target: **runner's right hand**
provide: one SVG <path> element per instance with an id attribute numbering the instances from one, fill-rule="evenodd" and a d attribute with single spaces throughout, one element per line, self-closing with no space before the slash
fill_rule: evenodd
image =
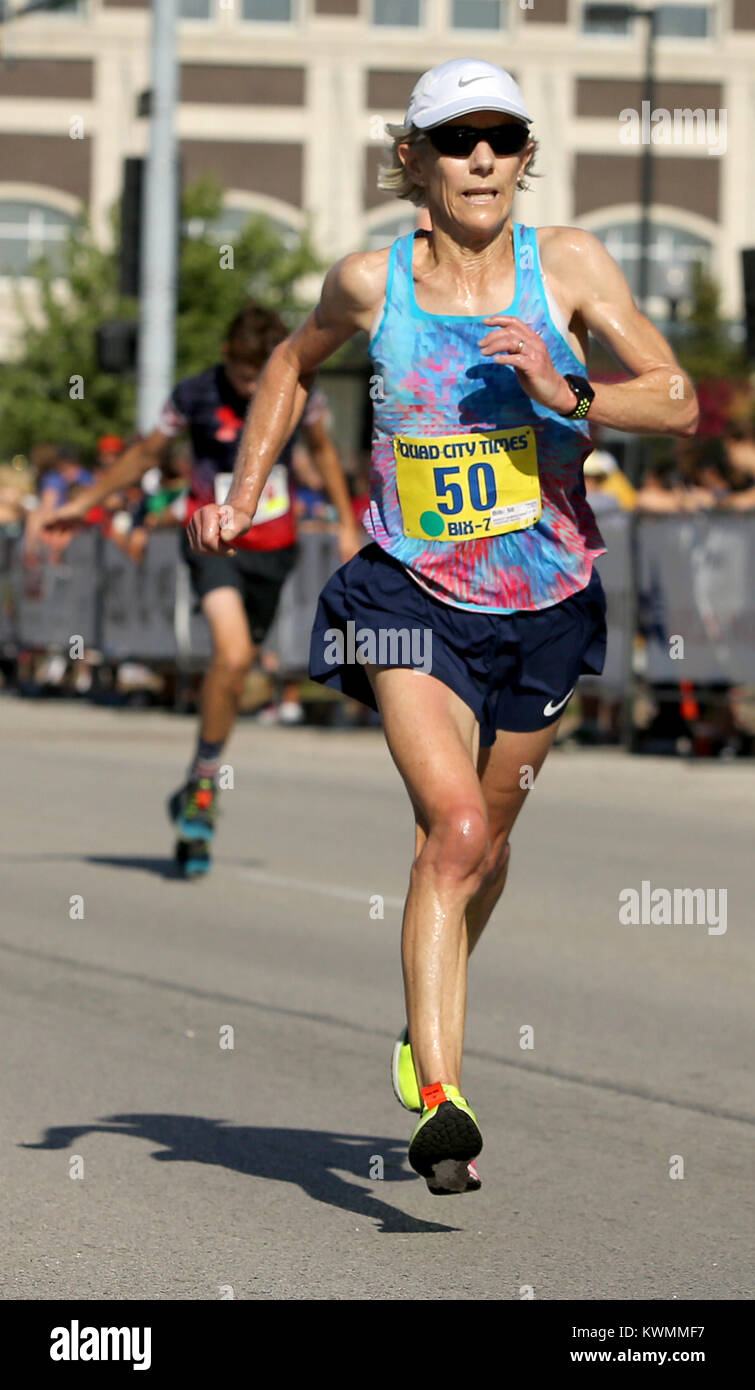
<path id="1" fill-rule="evenodd" d="M 187 527 L 187 533 L 193 550 L 201 554 L 235 554 L 232 543 L 246 532 L 252 524 L 252 516 L 229 503 L 219 504 L 210 504 L 198 509 L 193 515 Z"/>

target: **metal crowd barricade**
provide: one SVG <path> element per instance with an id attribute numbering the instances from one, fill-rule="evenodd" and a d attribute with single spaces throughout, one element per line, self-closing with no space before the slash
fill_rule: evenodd
<path id="1" fill-rule="evenodd" d="M 304 675 L 308 672 L 310 637 L 320 591 L 340 563 L 337 540 L 333 533 L 301 531 L 299 537 L 299 554 L 297 564 L 284 585 L 275 621 L 263 645 L 278 656 L 280 674 L 284 677 Z"/>
<path id="2" fill-rule="evenodd" d="M 629 715 L 638 676 L 632 668 L 637 631 L 644 637 L 646 664 L 641 677 L 655 687 L 676 686 L 683 680 L 704 685 L 755 684 L 755 515 L 699 513 L 672 517 L 635 516 L 619 511 L 598 517 L 608 552 L 597 561 L 608 603 L 608 644 L 603 677 L 590 679 L 584 687 L 610 700 L 623 699 Z M 207 626 L 193 604 L 187 568 L 180 559 L 180 530 L 159 532 L 150 537 L 143 560 L 135 564 L 95 529 L 76 534 L 56 563 L 42 552 L 25 556 L 21 543 L 0 533 L 0 654 L 27 649 L 66 653 L 74 635 L 113 664 L 129 660 L 172 666 L 183 672 L 203 668 L 211 651 Z M 302 530 L 299 561 L 283 588 L 278 615 L 264 646 L 277 654 L 282 676 L 301 676 L 307 672 L 311 628 L 319 592 L 340 561 L 335 535 Z"/>
<path id="3" fill-rule="evenodd" d="M 135 564 L 118 546 L 106 541 L 103 548 L 102 621 L 101 651 L 108 662 L 134 661 L 176 665 L 191 658 L 191 623 L 188 624 L 186 645 L 179 643 L 177 632 L 177 581 L 181 568 L 178 532 L 164 531 L 150 537 L 142 560 Z"/>
<path id="4" fill-rule="evenodd" d="M 596 564 L 606 596 L 607 612 L 607 636 L 606 655 L 603 672 L 600 677 L 584 677 L 582 684 L 592 692 L 606 699 L 621 700 L 631 683 L 632 654 L 634 633 L 634 601 L 632 581 L 632 515 L 623 511 L 618 510 L 598 516 L 598 524 L 606 546 L 606 553 L 597 559 Z"/>
<path id="5" fill-rule="evenodd" d="M 755 515 L 693 513 L 683 517 L 641 517 L 638 522 L 636 579 L 640 627 L 647 639 L 646 679 L 654 684 L 675 683 L 682 679 L 698 684 L 755 684 Z"/>
<path id="6" fill-rule="evenodd" d="M 11 567 L 14 542 L 10 535 L 0 531 L 0 654 L 11 649 L 14 642 L 15 633 L 14 604 Z"/>
<path id="7" fill-rule="evenodd" d="M 12 624 L 13 634 L 21 647 L 67 653 L 71 637 L 80 637 L 86 647 L 96 646 L 98 635 L 100 572 L 99 550 L 101 538 L 98 532 L 89 530 L 75 536 L 56 561 L 50 559 L 43 548 L 31 552 L 25 551 L 20 541 L 11 546 L 10 575 L 13 609 Z"/>

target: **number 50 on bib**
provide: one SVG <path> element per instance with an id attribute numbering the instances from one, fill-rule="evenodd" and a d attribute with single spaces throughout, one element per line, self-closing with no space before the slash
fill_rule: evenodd
<path id="1" fill-rule="evenodd" d="M 397 488 L 406 536 L 418 539 L 453 542 L 490 537 L 531 526 L 540 518 L 542 508 L 535 434 L 530 425 L 503 430 L 435 437 L 394 436 Z"/>

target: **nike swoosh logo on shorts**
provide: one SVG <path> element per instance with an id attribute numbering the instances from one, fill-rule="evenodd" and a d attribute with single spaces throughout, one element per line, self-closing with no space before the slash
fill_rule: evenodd
<path id="1" fill-rule="evenodd" d="M 485 74 L 469 79 L 458 79 L 458 87 L 464 87 L 469 84 L 480 80 L 484 80 L 489 74 Z"/>
<path id="2" fill-rule="evenodd" d="M 555 713 L 564 706 L 571 695 L 575 687 L 572 687 L 563 698 L 563 699 L 554 705 L 549 701 L 542 711 L 545 716 L 549 716 Z"/>

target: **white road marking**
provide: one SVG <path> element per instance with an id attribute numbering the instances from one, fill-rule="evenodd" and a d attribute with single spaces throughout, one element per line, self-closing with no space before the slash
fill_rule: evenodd
<path id="1" fill-rule="evenodd" d="M 362 903 L 369 907 L 370 898 L 375 895 L 365 890 L 359 890 L 335 884 L 327 884 L 313 880 L 293 878 L 269 873 L 263 870 L 234 868 L 228 865 L 223 865 L 223 873 L 231 872 L 236 876 L 270 886 L 296 890 Z M 399 909 L 403 908 L 405 899 L 382 894 L 384 906 Z"/>

